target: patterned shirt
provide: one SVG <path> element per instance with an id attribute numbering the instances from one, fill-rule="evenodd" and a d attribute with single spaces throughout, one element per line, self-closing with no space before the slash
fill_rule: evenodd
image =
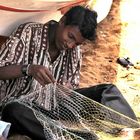
<path id="1" fill-rule="evenodd" d="M 56 60 L 52 63 L 50 57 L 48 50 L 49 46 L 48 39 L 48 25 L 52 24 L 56 24 L 55 20 L 44 24 L 36 23 L 26 23 L 19 26 L 16 30 L 10 37 L 2 47 L 0 50 L 0 67 L 11 65 L 32 64 L 43 65 L 47 67 L 52 73 L 52 74 L 56 79 L 58 83 L 63 84 L 63 82 L 69 82 L 76 89 L 79 84 L 79 74 L 81 63 L 81 56 L 80 47 L 78 46 L 72 49 L 64 50 L 62 50 Z M 11 80 L 0 80 L 0 102 L 6 101 L 7 99 L 11 97 L 16 98 L 27 95 L 27 94 L 32 92 L 41 90 L 41 86 L 33 77 L 29 76 L 24 76 L 26 77 L 22 77 Z M 42 95 L 40 94 L 39 93 L 37 98 L 36 96 L 36 100 L 40 100 L 39 102 L 43 104 L 47 101 L 42 99 L 44 98 L 45 99 L 47 95 L 44 95 L 44 97 L 39 97 Z"/>

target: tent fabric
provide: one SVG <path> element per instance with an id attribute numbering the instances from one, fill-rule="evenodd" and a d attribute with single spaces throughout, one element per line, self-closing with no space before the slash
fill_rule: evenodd
<path id="1" fill-rule="evenodd" d="M 82 3 L 86 3 L 90 5 L 91 9 L 94 9 L 98 14 L 98 22 L 102 21 L 107 15 L 111 7 L 112 3 L 113 0 L 89 0 L 87 3 L 87 0 L 21 0 L 23 1 L 15 0 L 0 0 L 0 11 L 1 15 L 0 22 L 0 35 L 2 35 L 9 36 L 12 31 L 18 26 L 23 23 L 28 22 L 38 22 L 45 23 L 49 20 L 53 19 L 57 21 L 62 17 L 62 13 L 63 9 L 65 12 L 65 8 L 70 7 L 74 5 L 78 5 Z"/>
<path id="2" fill-rule="evenodd" d="M 14 1 L 17 1 L 16 4 L 12 5 L 14 4 L 8 5 L 10 4 L 6 4 L 6 5 L 2 3 L 0 6 L 0 10 L 2 10 L 14 12 L 43 12 L 56 11 L 61 9 L 65 7 L 71 6 L 72 5 L 76 5 L 80 4 L 84 2 L 84 4 L 86 0 L 81 0 L 71 1 L 73 0 L 69 1 L 62 1 L 64 0 L 56 2 L 50 1 L 52 2 L 47 1 L 44 3 L 45 2 L 41 2 L 33 1 L 35 2 L 33 3 L 30 2 L 32 1 L 27 2 L 29 1 L 24 0 L 25 2 L 25 4 L 17 5 L 19 2 L 16 0 Z M 38 5 L 33 4 L 36 3 L 38 3 Z M 31 3 L 32 5 L 31 7 Z"/>
<path id="3" fill-rule="evenodd" d="M 21 0 L 23 1 L 16 0 L 12 0 L 12 3 L 11 0 L 1 0 L 0 3 L 0 12 L 2 16 L 1 17 L 0 22 L 0 26 L 4 28 L 0 28 L 0 35 L 4 35 L 8 36 L 14 29 L 22 23 L 33 21 L 31 22 L 39 22 L 44 23 L 48 21 L 49 20 L 53 19 L 57 21 L 62 17 L 62 15 L 60 9 L 64 7 L 69 6 L 76 3 L 77 4 L 84 0 L 80 0 L 58 0 L 51 0 L 53 1 L 45 0 L 35 0 L 37 1 L 32 0 L 28 1 L 29 0 Z"/>

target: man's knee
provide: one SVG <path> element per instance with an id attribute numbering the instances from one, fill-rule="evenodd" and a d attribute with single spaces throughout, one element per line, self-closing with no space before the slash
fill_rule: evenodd
<path id="1" fill-rule="evenodd" d="M 111 95 L 111 93 L 114 95 L 119 95 L 119 97 L 121 93 L 117 86 L 113 84 L 106 84 L 105 94 L 106 93 Z"/>
<path id="2" fill-rule="evenodd" d="M 13 102 L 6 104 L 7 105 L 3 108 L 2 113 L 2 120 L 6 120 L 5 121 L 9 118 L 13 118 L 18 117 L 18 115 L 22 114 L 23 111 L 19 108 L 21 108 L 19 103 L 17 102 Z"/>

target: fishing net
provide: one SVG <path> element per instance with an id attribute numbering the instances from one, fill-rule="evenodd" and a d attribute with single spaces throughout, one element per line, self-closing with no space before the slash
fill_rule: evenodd
<path id="1" fill-rule="evenodd" d="M 40 122 L 42 125 L 44 129 L 44 133 L 46 137 L 47 140 L 90 140 L 105 139 L 105 137 L 117 137 L 118 132 L 124 128 L 138 128 L 139 126 L 138 122 L 127 117 L 117 112 L 82 95 L 61 85 L 58 85 L 50 84 L 49 89 L 51 96 L 49 99 L 49 109 L 45 109 L 44 106 L 39 103 L 37 99 L 37 94 L 39 91 L 30 94 L 32 95 L 30 96 L 34 95 L 34 99 L 29 101 L 27 97 L 21 98 L 22 99 L 18 100 L 26 106 L 30 107 L 33 111 L 36 117 Z M 45 88 L 48 88 L 48 86 L 45 87 L 41 87 L 43 88 L 41 89 L 46 91 Z"/>

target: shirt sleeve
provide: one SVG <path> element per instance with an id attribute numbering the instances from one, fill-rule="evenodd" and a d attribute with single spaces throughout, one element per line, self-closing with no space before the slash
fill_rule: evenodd
<path id="1" fill-rule="evenodd" d="M 6 43 L 3 44 L 1 49 L 0 50 L 0 67 L 6 66 L 8 65 L 20 63 L 20 59 L 22 55 L 24 46 L 24 42 L 25 43 L 23 39 L 21 39 L 21 37 L 23 33 L 23 27 L 24 29 L 23 25 L 20 25 L 11 35 L 9 38 L 6 42 Z"/>
<path id="2" fill-rule="evenodd" d="M 7 43 L 4 43 L 0 50 L 0 67 L 6 66 L 9 65 L 18 64 L 16 65 L 21 64 L 28 64 L 29 58 L 29 52 L 31 39 L 34 37 L 31 38 L 33 30 L 33 23 L 24 23 L 26 24 L 22 24 L 14 31 L 6 42 Z"/>

